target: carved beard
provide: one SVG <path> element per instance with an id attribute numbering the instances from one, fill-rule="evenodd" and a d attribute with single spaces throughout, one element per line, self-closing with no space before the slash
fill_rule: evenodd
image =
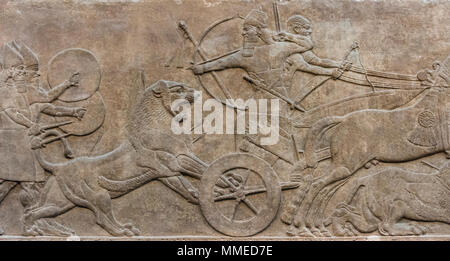
<path id="1" fill-rule="evenodd" d="M 28 85 L 36 89 L 38 89 L 40 86 L 40 82 L 39 77 L 35 78 L 32 78 L 28 83 Z"/>
<path id="2" fill-rule="evenodd" d="M 243 47 L 243 56 L 245 57 L 249 57 L 253 56 L 254 50 L 258 42 L 258 40 L 254 39 L 250 39 L 247 37 L 244 38 Z"/>
<path id="3" fill-rule="evenodd" d="M 21 93 L 25 93 L 27 88 L 26 87 L 27 83 L 25 81 L 21 80 L 15 80 L 14 83 L 15 89 L 16 87 L 17 92 Z"/>
<path id="4" fill-rule="evenodd" d="M 254 35 L 250 34 L 249 36 L 247 33 L 247 35 L 243 37 L 243 56 L 245 57 L 249 57 L 253 56 L 253 52 L 255 47 L 257 46 L 259 39 L 259 35 Z"/>

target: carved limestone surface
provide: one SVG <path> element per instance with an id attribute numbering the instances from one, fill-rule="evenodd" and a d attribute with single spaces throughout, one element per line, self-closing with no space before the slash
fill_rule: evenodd
<path id="1" fill-rule="evenodd" d="M 79 237 L 83 239 L 120 237 L 150 239 L 169 237 L 187 239 L 202 236 L 226 240 L 245 237 L 308 240 L 312 238 L 327 240 L 379 237 L 388 240 L 398 237 L 406 239 L 450 239 L 450 15 L 450 1 L 266 0 L 262 1 L 226 0 L 56 1 L 0 0 L 0 239 L 30 239 Z"/>

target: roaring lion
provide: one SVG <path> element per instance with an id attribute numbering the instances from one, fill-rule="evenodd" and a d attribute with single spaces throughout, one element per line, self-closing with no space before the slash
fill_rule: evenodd
<path id="1" fill-rule="evenodd" d="M 184 174 L 200 177 L 208 165 L 192 154 L 189 142 L 180 135 L 174 135 L 170 129 L 172 119 L 176 114 L 172 109 L 171 105 L 173 101 L 182 99 L 190 103 L 196 99 L 195 90 L 180 83 L 161 80 L 146 88 L 140 94 L 127 126 L 127 139 L 115 149 L 105 154 L 91 157 L 78 157 L 67 162 L 51 163 L 44 158 L 40 149 L 40 140 L 36 137 L 32 142 L 36 157 L 42 167 L 52 175 L 44 187 L 39 206 L 25 213 L 25 234 L 40 235 L 44 234 L 71 235 L 72 231 L 53 221 L 48 221 L 43 219 L 60 215 L 77 206 L 87 208 L 94 212 L 98 224 L 113 236 L 131 236 L 139 234 L 139 230 L 131 224 L 120 224 L 115 218 L 111 204 L 111 199 L 121 196 L 155 179 L 160 181 L 194 204 L 198 203 L 197 191 L 183 175 Z M 112 176 L 117 177 L 131 177 L 123 180 L 107 178 Z"/>

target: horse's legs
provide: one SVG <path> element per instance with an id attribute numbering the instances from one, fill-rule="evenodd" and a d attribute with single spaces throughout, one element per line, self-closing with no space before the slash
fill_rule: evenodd
<path id="1" fill-rule="evenodd" d="M 329 187 L 326 187 L 320 191 L 311 205 L 307 215 L 305 217 L 305 223 L 310 225 L 309 226 L 310 230 L 313 234 L 313 235 L 319 237 L 324 236 L 326 236 L 321 233 L 319 229 L 320 225 L 323 221 L 322 217 L 319 215 L 321 214 L 319 210 L 323 202 L 321 199 L 325 198 L 328 193 L 330 192 L 331 188 L 329 188 L 333 185 L 329 185 Z"/>
<path id="2" fill-rule="evenodd" d="M 287 205 L 283 210 L 280 217 L 281 221 L 291 226 L 287 229 L 287 234 L 293 236 L 298 236 L 313 237 L 309 230 L 299 230 L 294 224 L 294 218 L 308 191 L 310 187 L 313 180 L 313 173 L 314 169 L 310 168 L 305 169 L 299 186 L 295 192 L 293 198 Z"/>
<path id="3" fill-rule="evenodd" d="M 342 187 L 348 179 L 345 179 L 330 185 L 324 189 L 320 193 L 317 197 L 311 208 L 314 214 L 314 220 L 308 222 L 314 222 L 314 226 L 318 231 L 317 233 L 323 236 L 331 237 L 332 235 L 325 226 L 325 210 L 329 202 L 338 189 Z M 312 217 L 312 215 L 309 216 Z"/>
<path id="4" fill-rule="evenodd" d="M 322 177 L 312 183 L 310 188 L 305 198 L 299 208 L 294 219 L 294 225 L 298 227 L 302 230 L 307 230 L 306 226 L 307 227 L 311 227 L 312 225 L 309 221 L 308 224 L 306 218 L 313 202 L 320 191 L 327 185 L 350 176 L 352 173 L 346 168 L 341 166 L 336 168 L 330 167 L 330 169 L 334 169 L 330 175 L 322 175 Z"/>

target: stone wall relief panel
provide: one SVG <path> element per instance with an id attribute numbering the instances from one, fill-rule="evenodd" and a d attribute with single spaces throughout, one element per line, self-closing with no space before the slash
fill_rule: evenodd
<path id="1" fill-rule="evenodd" d="M 371 39 L 363 33 L 347 37 L 339 43 L 334 39 L 316 38 L 315 29 L 324 37 L 324 21 L 324 6 L 303 1 L 262 1 L 260 5 L 244 2 L 223 1 L 223 10 L 203 6 L 201 1 L 180 5 L 173 3 L 98 4 L 86 5 L 93 10 L 122 10 L 123 14 L 111 13 L 113 23 L 120 16 L 134 16 L 121 29 L 107 28 L 122 36 L 115 39 L 124 49 L 116 49 L 110 54 L 95 45 L 105 41 L 100 38 L 82 42 L 82 47 L 66 45 L 53 55 L 46 49 L 47 66 L 42 66 L 35 51 L 23 40 L 7 35 L 1 49 L 0 98 L 0 202 L 23 208 L 19 214 L 5 212 L 1 216 L 19 215 L 21 236 L 67 236 L 82 235 L 126 237 L 141 236 L 175 236 L 184 237 L 208 235 L 219 237 L 283 236 L 301 239 L 364 236 L 410 236 L 450 234 L 450 174 L 448 161 L 450 150 L 448 99 L 450 84 L 450 60 L 448 44 L 439 43 L 429 65 L 415 65 L 396 72 L 368 67 L 374 64 L 363 45 Z M 179 110 L 180 106 L 195 106 L 210 98 L 224 111 L 250 116 L 250 109 L 235 100 L 276 99 L 280 104 L 277 117 L 279 140 L 274 144 L 264 144 L 265 134 L 252 134 L 247 123 L 244 133 L 221 135 L 199 133 L 175 134 L 173 122 L 186 124 L 191 119 Z M 165 6 L 171 18 L 157 30 L 151 37 L 137 34 L 143 12 Z M 213 10 L 210 15 L 198 22 L 181 11 L 183 7 Z M 340 26 L 333 29 L 333 22 L 347 12 L 336 3 L 337 16 L 329 18 L 327 30 L 348 30 Z M 357 25 L 362 16 L 349 12 L 355 31 L 365 31 L 368 25 Z M 8 230 L 12 226 L 7 219 L 0 222 L 0 235 L 11 235 Z M 445 33 L 447 24 L 438 24 L 435 29 Z M 396 5 L 382 2 L 384 11 Z M 339 54 L 329 54 L 338 46 L 342 47 Z M 6 9 L 27 8 L 26 3 Z M 87 6 L 80 3 L 77 10 L 81 12 Z M 108 30 L 84 28 L 98 33 Z M 84 10 L 91 19 L 95 19 L 91 12 Z M 145 52 L 138 51 L 145 44 Z M 113 135 L 124 134 L 118 139 Z"/>

